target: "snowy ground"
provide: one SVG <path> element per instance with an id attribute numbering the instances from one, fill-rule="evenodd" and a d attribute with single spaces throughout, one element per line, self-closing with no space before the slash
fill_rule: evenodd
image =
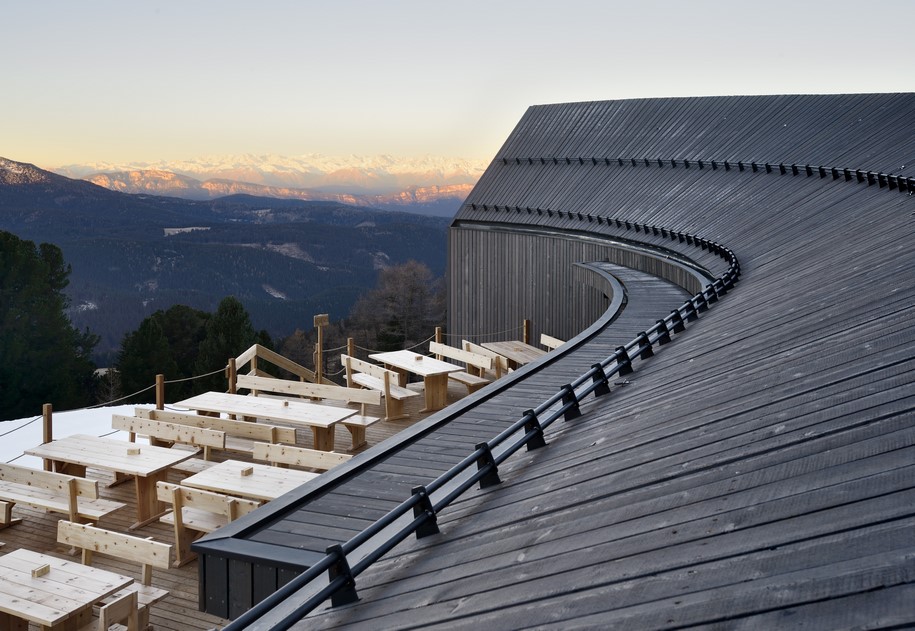
<path id="1" fill-rule="evenodd" d="M 154 407 L 131 404 L 92 409 L 52 413 L 53 438 L 58 438 L 74 434 L 87 434 L 97 436 L 105 436 L 127 440 L 127 432 L 111 430 L 111 414 L 121 414 L 132 416 L 136 407 Z M 42 443 L 42 418 L 38 414 L 36 417 L 0 422 L 0 462 L 10 463 L 35 468 L 42 468 L 42 462 L 40 458 L 24 455 L 22 451 Z"/>

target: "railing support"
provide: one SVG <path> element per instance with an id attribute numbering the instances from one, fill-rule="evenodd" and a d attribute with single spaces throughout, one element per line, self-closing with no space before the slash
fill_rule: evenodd
<path id="1" fill-rule="evenodd" d="M 526 443 L 527 452 L 547 446 L 546 445 L 542 427 L 536 414 L 532 408 L 524 412 L 523 417 L 526 419 L 524 424 L 525 434 L 529 434 L 533 433 Z"/>
<path id="2" fill-rule="evenodd" d="M 481 490 L 501 483 L 498 473 L 498 469 L 488 443 L 484 442 L 475 446 L 475 450 L 482 450 L 483 453 L 477 458 L 477 467 L 478 471 L 487 470 L 479 482 Z"/>
<path id="3" fill-rule="evenodd" d="M 667 344 L 671 341 L 670 332 L 666 323 L 665 320 L 656 320 L 659 336 L 657 341 L 659 346 Z"/>
<path id="4" fill-rule="evenodd" d="M 570 384 L 566 384 L 561 388 L 562 394 L 562 404 L 566 409 L 564 415 L 564 420 L 569 421 L 581 416 L 578 399 L 574 390 Z"/>
<path id="5" fill-rule="evenodd" d="M 639 333 L 636 339 L 638 342 L 638 355 L 640 359 L 644 360 L 654 355 L 651 343 L 646 332 L 643 331 Z"/>
<path id="6" fill-rule="evenodd" d="M 671 310 L 672 333 L 681 333 L 685 331 L 685 327 L 683 321 L 682 315 L 680 313 L 679 309 Z"/>
<path id="7" fill-rule="evenodd" d="M 599 397 L 610 393 L 609 381 L 601 363 L 596 363 L 591 366 L 594 373 L 592 377 L 592 382 L 596 385 L 594 391 L 595 397 Z"/>
<path id="8" fill-rule="evenodd" d="M 332 566 L 328 569 L 329 577 L 329 582 L 333 582 L 339 578 L 345 579 L 344 585 L 332 593 L 331 598 L 332 607 L 336 607 L 356 602 L 359 600 L 358 595 L 355 589 L 355 580 L 342 547 L 340 544 L 334 544 L 326 549 L 326 554 L 334 556 L 336 560 Z"/>
<path id="9" fill-rule="evenodd" d="M 165 400 L 165 376 L 162 374 L 157 374 L 155 378 L 155 395 L 156 401 L 155 405 L 157 410 L 164 410 Z"/>
<path id="10" fill-rule="evenodd" d="M 625 347 L 620 346 L 616 348 L 615 357 L 617 363 L 619 367 L 616 373 L 620 376 L 624 376 L 633 372 L 632 363 L 631 359 Z"/>
<path id="11" fill-rule="evenodd" d="M 696 309 L 697 313 L 705 312 L 708 308 L 708 304 L 703 293 L 699 292 L 693 299 L 696 305 Z"/>
<path id="12" fill-rule="evenodd" d="M 416 538 L 419 539 L 440 533 L 437 523 L 437 517 L 425 486 L 417 486 L 412 489 L 412 494 L 419 498 L 418 503 L 414 505 L 413 510 L 414 518 L 417 518 L 425 514 L 427 518 L 416 530 Z"/>

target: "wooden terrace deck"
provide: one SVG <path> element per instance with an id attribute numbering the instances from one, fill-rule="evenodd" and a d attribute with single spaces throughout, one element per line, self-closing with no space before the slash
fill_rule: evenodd
<path id="1" fill-rule="evenodd" d="M 167 570 L 153 569 L 153 585 L 169 591 L 169 595 L 162 601 L 153 606 L 150 612 L 150 621 L 156 631 L 185 631 L 208 630 L 225 625 L 229 621 L 198 610 L 198 569 L 196 560 L 180 568 Z M 67 547 L 56 542 L 57 522 L 65 516 L 17 505 L 14 509 L 14 515 L 23 519 L 20 524 L 0 530 L 1 555 L 20 548 L 78 560 L 78 556 L 69 557 Z M 109 487 L 114 478 L 110 472 L 89 468 L 86 477 L 100 480 L 100 496 L 125 503 L 126 507 L 99 522 L 100 527 L 125 533 L 132 524 L 136 513 L 136 499 L 133 484 L 127 483 Z M 414 397 L 405 403 L 410 418 L 391 422 L 381 421 L 367 428 L 368 445 L 356 451 L 361 451 L 386 439 L 423 418 L 420 410 L 423 406 L 422 397 Z M 92 564 L 96 567 L 139 578 L 139 564 L 98 555 Z M 136 530 L 131 533 L 171 544 L 175 543 L 171 525 L 156 521 Z M 350 435 L 341 424 L 336 429 L 335 439 L 338 451 L 344 451 L 351 443 Z M 449 403 L 466 395 L 466 389 L 459 384 L 449 384 Z M 247 460 L 246 455 L 235 452 L 214 454 L 214 460 Z M 313 448 L 312 433 L 299 431 L 298 446 Z M 173 471 L 168 474 L 168 481 L 177 483 L 187 476 Z M 376 406 L 367 406 L 367 414 L 383 416 L 383 410 Z M 421 388 L 421 384 L 409 384 L 410 388 Z M 39 631 L 39 627 L 32 625 L 29 631 Z"/>

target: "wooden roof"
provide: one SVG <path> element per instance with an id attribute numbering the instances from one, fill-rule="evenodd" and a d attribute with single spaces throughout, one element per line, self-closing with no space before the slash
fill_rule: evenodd
<path id="1" fill-rule="evenodd" d="M 679 252 L 718 275 L 723 264 L 686 242 L 637 227 L 646 225 L 710 238 L 733 250 L 742 264 L 741 283 L 694 324 L 614 387 L 612 394 L 582 405 L 582 417 L 553 428 L 546 448 L 507 460 L 500 468 L 501 485 L 467 494 L 438 517 L 441 534 L 402 544 L 358 577 L 359 603 L 313 613 L 300 628 L 518 627 L 580 627 L 669 628 L 698 625 L 763 628 L 792 624 L 821 629 L 915 624 L 915 374 L 915 249 L 915 202 L 904 176 L 915 160 L 915 94 L 658 99 L 538 106 L 526 113 L 456 217 L 453 230 L 490 225 L 616 236 Z M 487 391 L 483 404 L 454 412 L 448 423 L 426 425 L 427 439 L 449 447 L 485 426 L 490 437 L 541 398 L 675 307 L 653 290 L 632 292 L 621 317 L 559 358 L 521 370 L 512 386 Z M 418 478 L 435 474 L 426 448 L 410 460 Z M 382 462 L 380 448 L 347 465 L 350 471 Z M 377 469 L 377 487 L 395 471 Z M 634 287 L 652 281 L 629 278 Z"/>

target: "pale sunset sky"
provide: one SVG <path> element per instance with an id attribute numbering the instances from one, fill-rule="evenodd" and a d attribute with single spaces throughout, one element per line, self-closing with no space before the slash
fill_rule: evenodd
<path id="1" fill-rule="evenodd" d="M 400 1 L 320 0 L 38 1 L 3 0 L 0 15 L 1 87 L 0 156 L 50 169 L 72 163 L 178 160 L 217 154 L 435 155 L 490 160 L 528 106 L 542 103 L 665 96 L 914 91 L 915 0 L 827 1 L 779 0 L 752 2 L 705 0 L 558 1 L 522 0 Z"/>

